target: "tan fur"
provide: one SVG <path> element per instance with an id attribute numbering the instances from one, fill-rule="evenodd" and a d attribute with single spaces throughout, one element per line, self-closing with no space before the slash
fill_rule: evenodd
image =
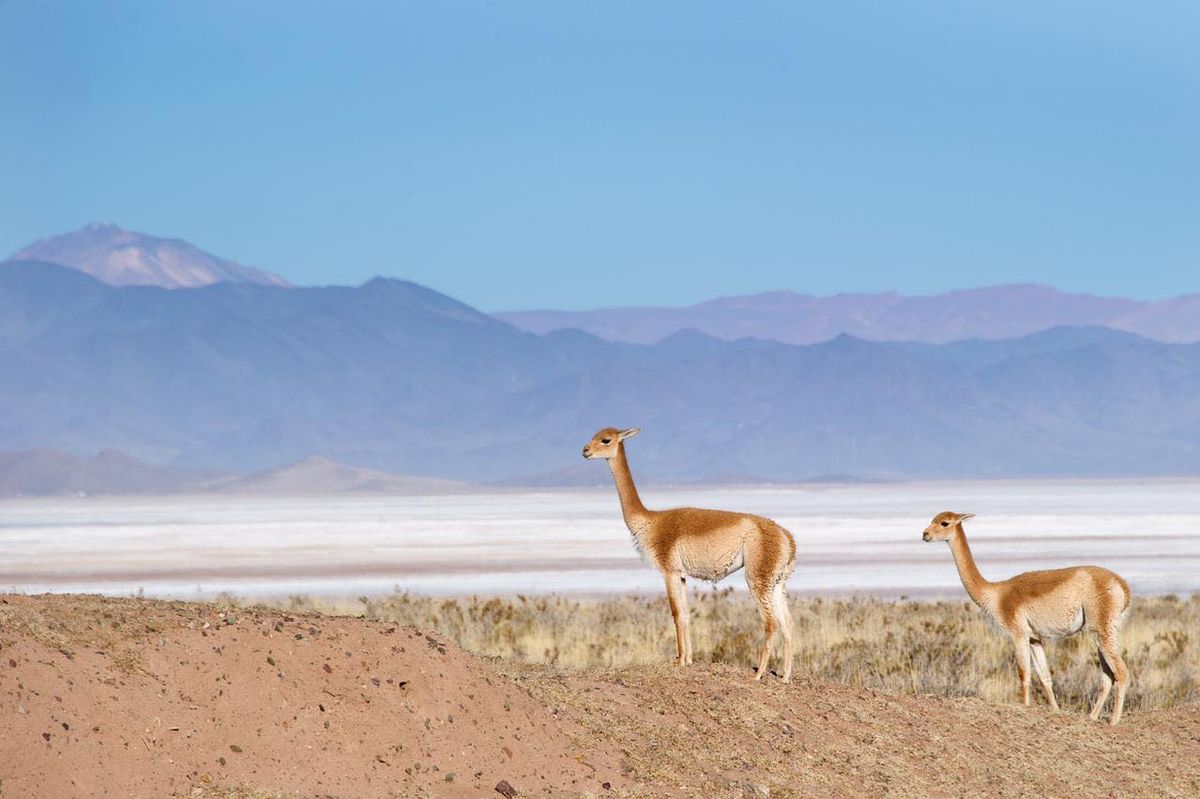
<path id="1" fill-rule="evenodd" d="M 625 455 L 624 440 L 635 436 L 640 430 L 601 429 L 583 449 L 584 458 L 608 460 L 621 503 L 624 518 L 639 552 L 662 572 L 675 625 L 679 665 L 690 665 L 692 657 L 685 579 L 691 577 L 715 582 L 744 566 L 748 587 L 758 603 L 766 637 L 759 655 L 756 680 L 766 673 L 775 632 L 780 632 L 784 641 L 784 681 L 790 681 L 793 657 L 792 624 L 786 601 L 786 582 L 794 568 L 796 545 L 790 533 L 772 520 L 760 516 L 696 508 L 678 508 L 660 511 L 649 510 L 641 503 Z"/>
<path id="2" fill-rule="evenodd" d="M 1109 570 L 1094 566 L 1085 566 L 1023 573 L 1004 581 L 988 582 L 979 572 L 970 551 L 962 522 L 973 515 L 944 512 L 937 515 L 922 533 L 925 541 L 944 540 L 949 542 L 963 584 L 969 595 L 1013 639 L 1024 704 L 1029 705 L 1030 671 L 1035 669 L 1050 706 L 1058 710 L 1043 641 L 1070 636 L 1085 630 L 1096 635 L 1104 683 L 1089 716 L 1098 720 L 1114 683 L 1117 689 L 1111 719 L 1113 726 L 1119 722 L 1128 684 L 1128 670 L 1121 656 L 1118 637 L 1130 604 L 1131 592 L 1125 580 Z"/>

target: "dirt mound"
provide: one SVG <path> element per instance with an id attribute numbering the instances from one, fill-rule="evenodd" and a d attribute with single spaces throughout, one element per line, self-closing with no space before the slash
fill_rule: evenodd
<path id="1" fill-rule="evenodd" d="M 1075 709 L 1066 713 L 965 699 L 878 692 L 812 680 L 752 682 L 750 670 L 712 663 L 681 670 L 669 665 L 571 673 L 474 657 L 443 640 L 409 628 L 357 619 L 221 609 L 212 605 L 75 597 L 4 597 L 0 604 L 0 797 L 131 796 L 261 797 L 498 796 L 496 784 L 505 779 L 522 795 L 718 796 L 1199 796 L 1200 792 L 1200 707 L 1130 714 L 1118 729 L 1091 722 Z"/>
<path id="2" fill-rule="evenodd" d="M 787 686 L 776 680 L 752 683 L 752 669 L 710 664 L 683 670 L 668 666 L 550 677 L 542 668 L 513 675 L 546 703 L 563 708 L 563 717 L 577 720 L 626 752 L 626 765 L 641 781 L 678 787 L 684 796 L 775 797 L 1075 797 L 1200 797 L 1200 705 L 1178 710 L 1129 714 L 1118 728 L 1091 721 L 1079 710 L 1053 714 L 1047 708 L 989 704 L 979 700 L 881 692 L 801 678 Z"/>
<path id="3" fill-rule="evenodd" d="M 503 778 L 525 795 L 601 793 L 603 784 L 626 785 L 611 747 L 580 744 L 582 728 L 558 718 L 495 668 L 446 642 L 411 629 L 353 619 L 222 610 L 212 605 L 107 599 L 88 596 L 4 597 L 0 604 L 0 796 L 44 797 L 201 795 L 216 786 L 244 785 L 312 796 L 377 797 L 422 795 L 455 796 L 489 794 Z"/>

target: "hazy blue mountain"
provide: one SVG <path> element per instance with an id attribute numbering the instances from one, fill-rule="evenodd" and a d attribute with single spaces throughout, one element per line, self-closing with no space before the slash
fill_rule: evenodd
<path id="1" fill-rule="evenodd" d="M 412 494 L 450 493 L 471 490 L 468 484 L 456 481 L 432 478 L 398 476 L 372 469 L 365 469 L 341 464 L 319 456 L 311 456 L 296 463 L 266 471 L 212 483 L 206 489 L 224 493 L 287 495 L 310 495 L 341 493 L 362 493 L 402 495 Z"/>
<path id="2" fill-rule="evenodd" d="M 153 285 L 167 288 L 196 287 L 219 282 L 244 282 L 283 286 L 288 283 L 271 273 L 219 258 L 179 239 L 166 239 L 123 229 L 115 225 L 92 223 L 76 231 L 39 240 L 13 255 L 11 260 L 30 260 L 55 263 L 77 269 L 112 285 Z"/>
<path id="3" fill-rule="evenodd" d="M 379 493 L 396 495 L 458 492 L 471 489 L 467 483 L 434 478 L 403 476 L 345 465 L 315 455 L 285 466 L 248 475 L 235 475 L 209 471 L 174 468 L 148 464 L 117 450 L 108 449 L 92 456 L 77 456 L 54 449 L 25 451 L 0 451 L 0 497 L 22 496 L 171 493 L 240 493 L 307 496 L 318 494 Z"/>
<path id="4" fill-rule="evenodd" d="M 52 448 L 17 452 L 0 451 L 0 496 L 34 496 L 72 494 L 139 493 L 170 492 L 192 489 L 214 479 L 214 475 L 149 465 L 116 450 L 106 450 L 90 457 L 78 457 Z"/>
<path id="5" fill-rule="evenodd" d="M 682 308 L 649 307 L 615 308 L 586 311 L 524 311 L 501 313 L 497 317 L 528 331 L 542 334 L 561 329 L 577 329 L 607 340 L 649 344 L 688 328 L 728 341 L 748 337 L 811 345 L 844 334 L 875 341 L 910 341 L 940 343 L 976 338 L 1005 340 L 1060 326 L 1102 326 L 1132 332 L 1161 341 L 1188 342 L 1200 340 L 1200 294 L 1156 303 L 1064 293 L 1048 287 L 1033 285 L 1009 285 L 950 292 L 933 296 L 906 296 L 894 293 L 838 295 L 821 298 L 787 291 L 718 299 Z"/>
<path id="6" fill-rule="evenodd" d="M 1103 328 L 1058 328 L 1010 340 L 972 340 L 950 343 L 872 342 L 847 335 L 805 346 L 750 339 L 727 341 L 684 329 L 653 345 L 611 343 L 575 330 L 535 336 L 411 282 L 376 279 L 358 287 L 290 288 L 226 282 L 195 289 L 109 286 L 63 267 L 22 261 L 0 265 L 0 449 L 56 448 L 77 453 L 116 447 L 150 463 L 242 473 L 267 470 L 317 455 L 363 469 L 473 481 L 566 483 L 604 481 L 604 465 L 582 462 L 578 450 L 596 428 L 610 424 L 644 427 L 630 452 L 641 477 L 663 481 L 692 481 L 705 478 L 799 480 L 828 474 L 862 478 L 1200 473 L 1200 345 L 1164 343 Z"/>

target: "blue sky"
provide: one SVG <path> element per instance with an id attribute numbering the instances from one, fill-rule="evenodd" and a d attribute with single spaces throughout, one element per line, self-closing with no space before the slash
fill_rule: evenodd
<path id="1" fill-rule="evenodd" d="M 272 270 L 297 283 L 358 283 L 377 273 L 413 279 L 488 310 L 693 302 L 714 296 L 783 288 L 820 294 L 894 289 L 914 293 L 1029 280 L 1101 294 L 1158 297 L 1200 290 L 1200 5 L 1193 2 L 1152 3 L 583 3 L 31 2 L 0 0 L 0 255 L 38 238 L 101 220 L 160 235 L 178 235 L 220 255 Z"/>

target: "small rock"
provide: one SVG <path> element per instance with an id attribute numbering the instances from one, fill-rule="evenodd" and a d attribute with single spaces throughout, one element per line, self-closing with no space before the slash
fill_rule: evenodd
<path id="1" fill-rule="evenodd" d="M 17 663 L 15 659 L 10 658 L 8 662 L 10 667 L 11 668 L 15 668 L 17 667 Z"/>
<path id="2" fill-rule="evenodd" d="M 51 734 L 47 732 L 43 732 L 42 736 L 45 741 L 49 741 L 51 738 Z"/>
<path id="3" fill-rule="evenodd" d="M 517 790 L 506 780 L 500 780 L 495 787 L 495 791 L 508 799 L 518 796 Z"/>
<path id="4" fill-rule="evenodd" d="M 242 753 L 243 749 L 238 745 L 234 744 L 229 746 L 229 749 L 234 753 Z"/>
<path id="5" fill-rule="evenodd" d="M 601 786 L 604 790 L 608 791 L 612 789 L 612 787 L 611 782 L 603 782 Z"/>
<path id="6" fill-rule="evenodd" d="M 326 662 L 323 666 L 323 671 L 328 674 L 333 672 L 333 670 L 331 666 L 327 663 Z"/>

